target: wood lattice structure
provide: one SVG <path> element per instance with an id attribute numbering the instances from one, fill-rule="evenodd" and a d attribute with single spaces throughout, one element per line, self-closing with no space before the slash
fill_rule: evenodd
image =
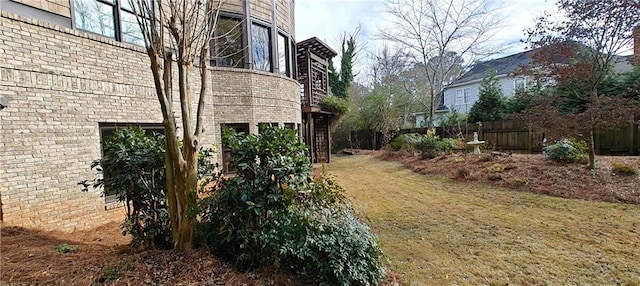
<path id="1" fill-rule="evenodd" d="M 317 38 L 315 37 L 303 41 L 296 44 L 298 69 L 298 80 L 301 85 L 301 99 L 302 111 L 303 131 L 305 142 L 309 147 L 311 160 L 313 163 L 330 162 L 331 146 L 330 126 L 333 115 L 331 112 L 323 111 L 321 107 L 322 99 L 329 94 L 328 69 L 328 60 L 337 55 L 337 53 Z"/>

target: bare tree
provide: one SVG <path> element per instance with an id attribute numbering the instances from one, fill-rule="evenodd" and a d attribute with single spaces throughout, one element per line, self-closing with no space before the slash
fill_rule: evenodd
<path id="1" fill-rule="evenodd" d="M 380 31 L 380 38 L 397 43 L 406 48 L 420 65 L 430 87 L 428 102 L 422 102 L 429 110 L 428 128 L 432 125 L 433 115 L 437 97 L 447 85 L 461 74 L 460 63 L 454 59 L 459 57 L 470 63 L 480 57 L 488 55 L 493 51 L 487 46 L 489 40 L 501 23 L 501 19 L 496 16 L 493 9 L 488 8 L 487 1 L 483 0 L 390 0 L 386 5 L 386 10 L 392 17 L 391 25 L 395 28 Z"/>
<path id="2" fill-rule="evenodd" d="M 598 129 L 633 120 L 633 116 L 620 107 L 631 104 L 620 99 L 604 99 L 599 96 L 598 88 L 607 76 L 618 58 L 617 54 L 630 49 L 633 39 L 633 29 L 640 24 L 640 6 L 637 0 L 559 0 L 555 3 L 565 20 L 554 21 L 548 14 L 538 18 L 534 28 L 527 30 L 528 37 L 527 41 L 533 48 L 544 47 L 547 51 L 534 58 L 534 64 L 543 67 L 537 70 L 545 72 L 544 76 L 564 86 L 566 91 L 570 92 L 575 99 L 584 102 L 585 106 L 573 114 L 580 117 L 579 122 L 588 128 L 589 159 L 591 169 L 595 169 L 595 148 L 594 135 Z M 558 56 L 568 57 L 572 60 L 558 64 Z M 616 117 L 608 113 L 616 113 Z"/>
<path id="3" fill-rule="evenodd" d="M 209 51 L 209 47 L 217 22 L 221 1 L 207 0 L 194 1 L 184 0 L 128 0 L 134 10 L 144 40 L 157 95 L 161 109 L 166 138 L 166 153 L 165 157 L 167 198 L 174 248 L 184 251 L 190 251 L 194 246 L 194 226 L 195 218 L 188 212 L 195 206 L 197 182 L 197 162 L 200 145 L 200 136 L 203 130 L 203 115 L 207 92 Z M 199 70 L 199 88 L 197 98 L 193 98 L 191 78 L 194 67 Z M 174 91 L 178 91 L 179 105 L 174 109 Z M 182 145 L 178 136 L 178 129 L 182 130 Z M 173 66 L 177 67 L 177 73 L 173 72 Z M 193 110 L 194 103 L 198 104 L 197 109 Z M 179 112 L 179 120 L 175 115 Z M 177 82 L 177 89 L 173 88 Z"/>

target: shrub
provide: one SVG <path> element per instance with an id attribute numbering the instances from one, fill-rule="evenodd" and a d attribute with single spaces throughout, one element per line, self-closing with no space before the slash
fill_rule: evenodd
<path id="1" fill-rule="evenodd" d="M 402 134 L 396 137 L 395 137 L 393 141 L 389 144 L 389 146 L 393 151 L 406 150 L 412 151 L 415 150 L 419 141 L 422 140 L 422 136 L 418 134 Z"/>
<path id="2" fill-rule="evenodd" d="M 629 176 L 633 176 L 638 174 L 638 170 L 633 166 L 622 163 L 621 163 L 616 162 L 612 163 L 612 169 L 615 174 Z"/>
<path id="3" fill-rule="evenodd" d="M 506 168 L 505 165 L 497 163 L 491 166 L 487 168 L 486 167 L 486 172 L 489 173 L 500 173 L 504 172 Z"/>
<path id="4" fill-rule="evenodd" d="M 459 168 L 457 172 L 457 177 L 460 178 L 466 178 L 470 175 L 470 171 L 468 169 L 464 168 Z"/>
<path id="5" fill-rule="evenodd" d="M 441 139 L 436 135 L 434 130 L 429 130 L 426 135 L 422 136 L 420 140 L 416 144 L 417 149 L 421 151 L 423 159 L 431 159 L 441 155 L 449 153 L 452 149 L 452 143 L 450 139 Z"/>
<path id="6" fill-rule="evenodd" d="M 480 155 L 479 160 L 481 162 L 488 162 L 493 160 L 494 158 L 495 157 L 491 154 L 489 153 L 485 153 Z"/>
<path id="7" fill-rule="evenodd" d="M 562 139 L 557 142 L 551 145 L 547 146 L 543 148 L 543 154 L 549 159 L 556 162 L 572 163 L 577 162 L 583 157 L 585 156 L 585 152 L 581 149 L 576 147 L 572 141 L 567 139 Z"/>
<path id="8" fill-rule="evenodd" d="M 367 285 L 379 283 L 384 274 L 385 270 L 380 260 L 382 254 L 377 239 L 371 232 L 368 226 L 359 219 L 349 205 L 343 205 L 335 208 L 318 206 L 305 207 L 295 206 L 283 215 L 275 215 L 279 219 L 270 220 L 266 225 L 267 231 L 260 237 L 264 244 L 275 250 L 274 263 L 283 269 L 302 274 L 325 285 Z"/>
<path id="9" fill-rule="evenodd" d="M 321 106 L 322 110 L 328 111 L 334 114 L 339 117 L 349 112 L 349 108 L 350 109 L 348 100 L 339 97 L 333 96 L 327 96 L 322 99 Z"/>
<path id="10" fill-rule="evenodd" d="M 115 195 L 116 200 L 125 204 L 126 210 L 126 218 L 122 225 L 124 234 L 130 234 L 132 238 L 132 246 L 145 245 L 160 248 L 169 248 L 173 246 L 165 190 L 166 184 L 164 160 L 165 156 L 165 140 L 164 135 L 153 132 L 148 134 L 138 126 L 130 126 L 126 128 L 119 128 L 110 136 L 104 139 L 103 157 L 91 163 L 91 167 L 97 170 L 103 176 L 81 182 L 86 192 L 88 185 L 93 185 L 94 188 L 103 187 L 103 192 L 108 192 Z M 205 174 L 211 176 L 216 165 L 211 163 L 210 159 L 212 154 L 210 150 L 200 151 L 198 163 L 199 179 Z"/>
<path id="11" fill-rule="evenodd" d="M 217 184 L 211 196 L 200 201 L 201 222 L 197 228 L 198 240 L 217 254 L 229 260 L 238 268 L 245 269 L 271 264 L 291 272 L 299 274 L 325 285 L 361 285 L 378 284 L 385 270 L 380 260 L 382 254 L 376 238 L 346 202 L 342 188 L 324 174 L 319 179 L 313 180 L 306 146 L 298 141 L 294 131 L 269 127 L 260 134 L 241 137 L 232 132 L 225 132 L 223 139 L 237 168 L 236 176 L 222 180 Z"/>
<path id="12" fill-rule="evenodd" d="M 128 233 L 132 235 L 132 246 L 145 245 L 169 249 L 172 245 L 171 232 L 165 195 L 164 136 L 154 132 L 147 134 L 139 126 L 130 126 L 123 129 L 118 128 L 113 134 L 105 139 L 102 158 L 94 161 L 90 166 L 103 174 L 103 178 L 94 180 L 94 187 L 104 186 L 104 190 L 114 193 L 117 201 L 125 203 L 126 209 L 126 217 L 123 226 L 123 234 Z"/>
<path id="13" fill-rule="evenodd" d="M 498 173 L 491 173 L 487 174 L 487 179 L 491 181 L 497 181 L 502 180 L 502 176 Z"/>

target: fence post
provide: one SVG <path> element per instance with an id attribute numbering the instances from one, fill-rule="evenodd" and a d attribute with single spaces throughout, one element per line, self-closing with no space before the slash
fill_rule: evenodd
<path id="1" fill-rule="evenodd" d="M 528 153 L 531 154 L 532 152 L 533 139 L 532 128 L 530 124 L 528 126 Z"/>
<path id="2" fill-rule="evenodd" d="M 630 122 L 627 128 L 629 135 L 629 150 L 628 155 L 630 156 L 634 155 L 634 142 L 635 136 L 634 131 L 635 123 L 631 122 Z"/>

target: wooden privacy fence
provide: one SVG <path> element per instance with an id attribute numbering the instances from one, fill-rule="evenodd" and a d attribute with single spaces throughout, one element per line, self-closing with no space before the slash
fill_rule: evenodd
<path id="1" fill-rule="evenodd" d="M 520 152 L 541 152 L 543 146 L 553 142 L 543 142 L 544 133 L 531 130 L 524 121 L 514 120 L 502 120 L 504 121 L 486 122 L 479 124 L 467 124 L 459 127 L 455 126 L 436 127 L 436 134 L 442 138 L 458 138 L 461 134 L 467 142 L 473 140 L 473 132 L 478 132 L 479 140 L 486 140 L 486 148 L 497 150 Z M 638 155 L 640 151 L 640 125 L 629 122 L 625 127 L 607 130 L 597 133 L 595 137 L 595 144 L 596 154 L 605 155 Z M 351 132 L 351 138 L 354 148 L 371 149 L 381 149 L 383 135 L 378 132 L 375 137 L 370 129 Z M 427 128 L 399 129 L 394 136 L 411 133 L 426 134 Z"/>

